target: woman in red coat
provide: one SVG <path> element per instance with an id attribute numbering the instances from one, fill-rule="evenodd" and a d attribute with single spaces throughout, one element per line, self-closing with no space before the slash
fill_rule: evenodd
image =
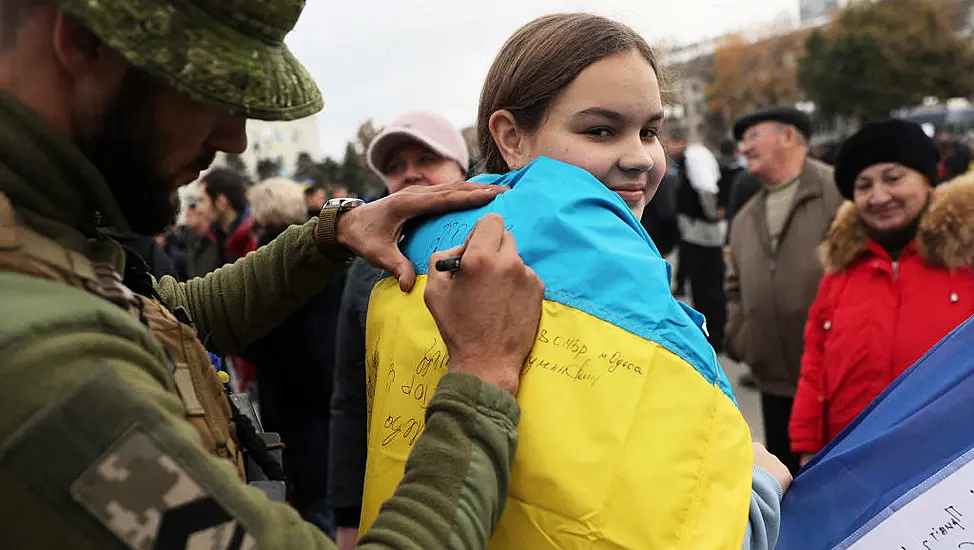
<path id="1" fill-rule="evenodd" d="M 837 435 L 897 377 L 954 328 L 974 313 L 974 183 L 960 182 L 942 186 L 936 190 L 938 153 L 934 144 L 918 125 L 896 119 L 864 126 L 843 145 L 836 162 L 835 179 L 840 192 L 849 200 L 840 210 L 821 251 L 827 268 L 806 325 L 801 373 L 790 422 L 791 450 L 802 455 L 802 464 Z"/>

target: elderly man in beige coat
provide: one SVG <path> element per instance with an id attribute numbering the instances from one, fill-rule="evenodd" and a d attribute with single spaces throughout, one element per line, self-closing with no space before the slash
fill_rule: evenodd
<path id="1" fill-rule="evenodd" d="M 760 389 L 767 448 L 794 472 L 798 470 L 798 457 L 789 450 L 788 425 L 800 370 L 805 322 L 824 271 L 815 251 L 825 236 L 841 200 L 833 179 L 832 168 L 807 156 L 811 125 L 807 116 L 794 108 L 776 107 L 744 116 L 735 123 L 734 134 L 747 161 L 749 173 L 762 183 L 762 188 L 741 209 L 733 221 L 730 238 L 728 269 L 725 288 L 728 302 L 728 319 L 725 350 L 730 358 L 748 363 Z"/>

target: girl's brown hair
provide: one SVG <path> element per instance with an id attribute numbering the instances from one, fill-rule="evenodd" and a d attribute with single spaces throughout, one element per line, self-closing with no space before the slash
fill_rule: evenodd
<path id="1" fill-rule="evenodd" d="M 596 62 L 617 53 L 636 50 L 645 57 L 659 77 L 660 71 L 656 54 L 646 41 L 631 28 L 621 23 L 599 16 L 582 13 L 545 15 L 521 27 L 505 42 L 488 72 L 480 98 L 477 129 L 484 170 L 490 173 L 504 173 L 510 170 L 488 130 L 491 115 L 500 110 L 509 110 L 522 131 L 533 132 L 540 126 L 550 105 L 584 69 Z"/>

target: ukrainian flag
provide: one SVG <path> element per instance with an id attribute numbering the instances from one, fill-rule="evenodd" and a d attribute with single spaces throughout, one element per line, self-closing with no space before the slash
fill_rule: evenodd
<path id="1" fill-rule="evenodd" d="M 484 175 L 473 180 L 512 187 L 486 207 L 426 219 L 412 229 L 402 249 L 420 274 L 415 288 L 408 294 L 401 292 L 394 277 L 381 280 L 372 293 L 367 322 L 367 384 L 369 396 L 369 450 L 361 529 L 366 529 L 399 482 L 408 453 L 422 431 L 425 407 L 447 365 L 446 350 L 422 297 L 431 253 L 461 244 L 478 219 L 491 212 L 501 215 L 516 239 L 521 256 L 545 282 L 546 290 L 538 338 L 526 363 L 517 398 L 522 408 L 519 440 L 505 512 L 489 547 L 493 549 L 738 549 L 742 546 L 750 499 L 753 455 L 749 430 L 703 331 L 703 316 L 673 299 L 669 288 L 670 268 L 624 201 L 584 170 L 542 157 L 521 170 L 502 175 Z"/>

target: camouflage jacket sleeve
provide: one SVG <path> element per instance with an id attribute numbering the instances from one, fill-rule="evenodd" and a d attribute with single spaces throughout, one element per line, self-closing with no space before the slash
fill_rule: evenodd
<path id="1" fill-rule="evenodd" d="M 315 218 L 300 226 L 292 226 L 272 242 L 232 264 L 222 267 L 203 277 L 180 283 L 170 277 L 163 277 L 156 285 L 157 291 L 170 308 L 184 306 L 192 318 L 208 349 L 220 355 L 242 352 L 248 345 L 266 334 L 326 287 L 331 278 L 339 273 L 344 266 L 344 262 L 336 262 L 321 254 L 313 237 L 317 219 Z"/>
<path id="2" fill-rule="evenodd" d="M 518 405 L 510 395 L 500 389 L 480 382 L 470 375 L 448 373 L 441 380 L 428 406 L 426 432 L 417 442 L 406 463 L 404 477 L 393 497 L 384 504 L 376 520 L 360 541 L 358 548 L 379 550 L 389 548 L 416 550 L 437 548 L 466 549 L 484 549 L 502 514 L 509 485 L 509 474 L 517 442 Z"/>
<path id="3" fill-rule="evenodd" d="M 133 329 L 99 326 L 97 316 L 78 312 L 78 330 L 67 326 L 2 346 L 4 361 L 0 394 L 5 406 L 0 425 L 0 517 L 6 518 L 0 536 L 1 548 L 143 549 L 156 547 L 185 548 L 207 541 L 207 547 L 231 548 L 332 549 L 333 543 L 286 504 L 271 503 L 261 491 L 242 485 L 230 463 L 202 452 L 196 431 L 185 419 L 181 400 L 171 391 L 172 379 L 159 350 Z M 515 441 L 516 405 L 512 398 L 469 377 L 456 375 L 431 399 L 427 430 L 418 443 L 403 483 L 362 544 L 369 548 L 403 548 L 482 547 L 502 508 Z"/>

